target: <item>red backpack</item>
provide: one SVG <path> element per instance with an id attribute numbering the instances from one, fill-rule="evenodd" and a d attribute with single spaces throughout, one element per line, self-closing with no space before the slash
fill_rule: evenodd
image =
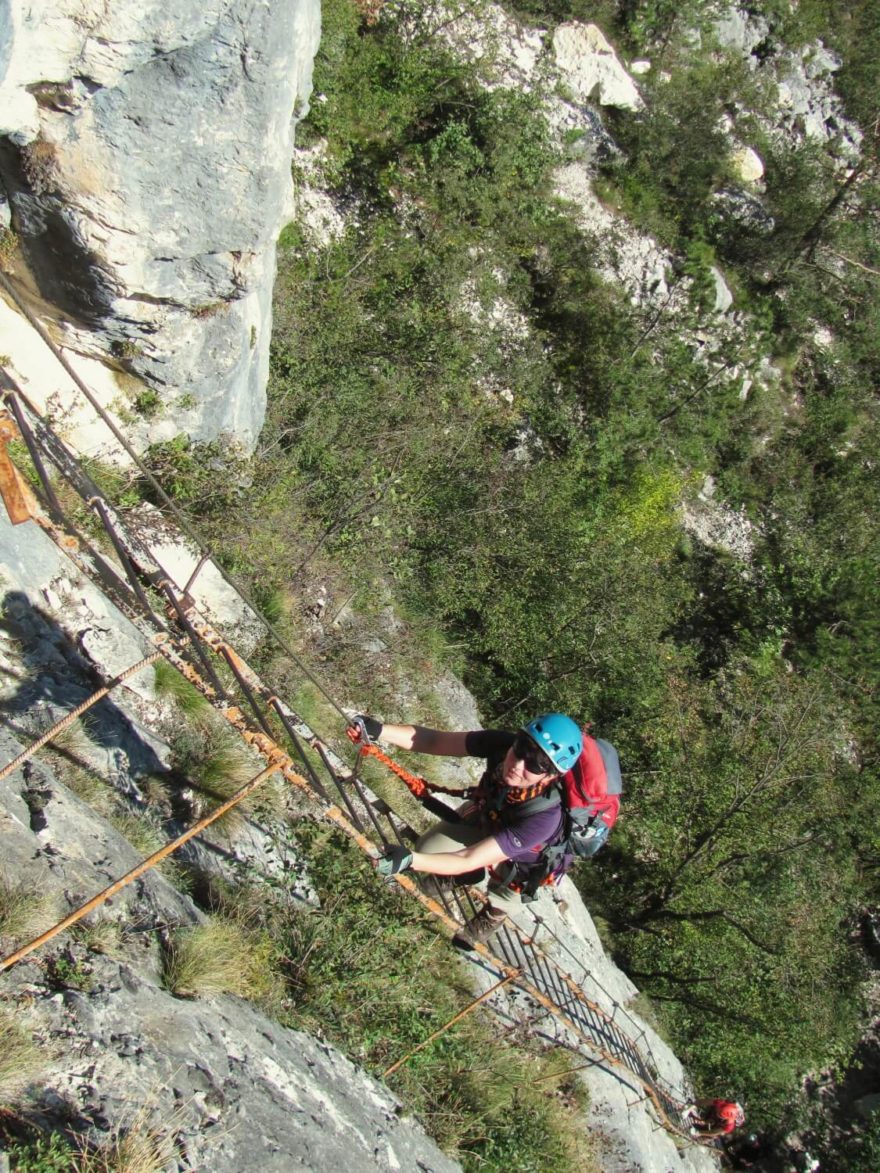
<path id="1" fill-rule="evenodd" d="M 578 761 L 562 778 L 563 801 L 571 827 L 566 827 L 566 837 L 570 842 L 571 854 L 581 857 L 590 857 L 605 843 L 619 813 L 622 781 L 618 755 L 614 747 L 608 742 L 584 733 L 582 750 Z"/>

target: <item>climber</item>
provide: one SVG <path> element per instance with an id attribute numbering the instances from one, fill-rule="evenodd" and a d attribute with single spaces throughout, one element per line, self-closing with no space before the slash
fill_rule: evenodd
<path id="1" fill-rule="evenodd" d="M 376 866 L 382 876 L 411 870 L 440 877 L 456 877 L 459 883 L 477 883 L 489 870 L 488 904 L 463 927 L 455 942 L 465 947 L 485 941 L 501 927 L 508 912 L 520 904 L 519 884 L 539 862 L 543 848 L 559 839 L 563 829 L 563 808 L 553 783 L 577 762 L 582 748 L 582 731 L 572 719 L 556 712 L 533 719 L 517 732 L 497 730 L 442 731 L 411 725 L 384 724 L 369 715 L 356 718 L 347 735 L 356 742 L 360 736 L 358 721 L 362 721 L 369 738 L 418 753 L 484 758 L 487 764 L 472 800 L 456 812 L 457 821 L 441 821 L 420 838 L 413 851 L 401 845 L 388 846 Z"/>
<path id="2" fill-rule="evenodd" d="M 711 1139 L 731 1133 L 745 1122 L 745 1113 L 740 1103 L 719 1099 L 700 1100 L 686 1108 L 682 1115 L 689 1127 L 692 1135 L 697 1135 L 702 1139 Z"/>

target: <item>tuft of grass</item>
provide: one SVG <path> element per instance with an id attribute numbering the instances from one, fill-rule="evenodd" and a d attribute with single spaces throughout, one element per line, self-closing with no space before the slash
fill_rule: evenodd
<path id="1" fill-rule="evenodd" d="M 60 780 L 79 797 L 101 814 L 106 816 L 114 804 L 114 794 L 105 779 L 89 764 L 88 755 L 95 744 L 89 735 L 87 722 L 80 718 L 63 729 L 48 744 L 45 751 L 50 755 L 53 769 Z"/>
<path id="2" fill-rule="evenodd" d="M 48 928 L 55 922 L 59 914 L 58 901 L 54 892 L 47 891 L 28 877 L 14 880 L 5 869 L 0 868 L 0 937 L 23 938 L 34 937 Z"/>
<path id="3" fill-rule="evenodd" d="M 176 737 L 173 748 L 173 763 L 175 769 L 191 787 L 203 797 L 208 810 L 214 809 L 234 794 L 262 768 L 262 762 L 229 727 L 218 722 L 204 725 L 197 730 L 183 731 Z M 286 787 L 275 778 L 270 778 L 240 805 L 225 815 L 216 826 L 222 825 L 229 834 L 246 815 L 255 813 L 265 818 L 278 817 L 286 810 Z"/>
<path id="4" fill-rule="evenodd" d="M 138 813 L 118 807 L 107 815 L 108 820 L 121 835 L 145 858 L 157 851 L 167 842 L 165 835 L 152 819 L 148 813 Z M 172 858 L 168 857 L 158 864 L 158 871 L 177 889 L 184 892 L 189 891 L 190 883 L 186 870 Z"/>
<path id="5" fill-rule="evenodd" d="M 73 926 L 70 934 L 90 952 L 116 958 L 122 955 L 122 931 L 118 922 L 102 917 L 96 919 L 86 919 Z"/>
<path id="6" fill-rule="evenodd" d="M 149 856 L 163 846 L 165 840 L 160 830 L 152 821 L 146 813 L 141 814 L 128 810 L 118 810 L 110 816 L 109 820 L 117 831 L 124 836 L 133 847 L 143 856 Z"/>
<path id="7" fill-rule="evenodd" d="M 77 719 L 60 730 L 48 743 L 52 748 L 66 756 L 82 760 L 94 746 L 82 717 Z"/>
<path id="8" fill-rule="evenodd" d="M 183 675 L 166 660 L 158 660 L 154 666 L 154 684 L 156 695 L 161 698 L 166 698 L 173 702 L 182 714 L 192 719 L 202 718 L 211 708 L 210 703 Z"/>
<path id="9" fill-rule="evenodd" d="M 214 918 L 201 925 L 177 930 L 164 955 L 163 975 L 166 987 L 179 997 L 194 998 L 225 994 L 233 994 L 259 1003 L 271 998 L 274 981 L 272 968 L 273 944 L 266 932 L 249 930 L 231 920 Z"/>
<path id="10" fill-rule="evenodd" d="M 152 1122 L 153 1112 L 146 1106 L 140 1109 L 129 1122 L 117 1128 L 111 1138 L 95 1150 L 82 1152 L 78 1157 L 76 1167 L 77 1173 L 161 1173 L 170 1165 L 177 1165 L 178 1151 L 174 1133 L 179 1124 L 175 1124 L 174 1118 L 161 1126 Z"/>
<path id="11" fill-rule="evenodd" d="M 156 1106 L 150 1101 L 114 1127 L 108 1139 L 91 1148 L 83 1137 L 71 1137 L 58 1132 L 46 1134 L 33 1129 L 27 1139 L 14 1142 L 6 1150 L 17 1173 L 162 1173 L 166 1168 L 179 1166 L 179 1152 L 175 1137 L 185 1117 L 181 1108 L 163 1118 L 161 1126 L 154 1123 Z"/>
<path id="12" fill-rule="evenodd" d="M 10 1006 L 0 1006 L 0 1103 L 6 1103 L 14 1099 L 27 1085 L 40 1069 L 45 1059 L 31 1035 L 19 1022 L 15 1012 Z"/>

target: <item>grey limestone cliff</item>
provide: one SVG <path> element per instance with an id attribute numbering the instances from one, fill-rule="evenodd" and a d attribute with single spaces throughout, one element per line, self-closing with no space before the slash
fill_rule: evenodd
<path id="1" fill-rule="evenodd" d="M 23 282 L 46 318 L 56 318 L 56 336 L 74 351 L 103 356 L 156 391 L 160 405 L 150 439 L 183 431 L 200 440 L 232 433 L 245 448 L 251 448 L 264 418 L 275 238 L 292 210 L 290 163 L 294 122 L 306 109 L 320 24 L 319 0 L 148 0 L 107 5 L 93 0 L 0 0 L 0 197 L 25 261 Z"/>
<path id="2" fill-rule="evenodd" d="M 171 933 L 206 920 L 193 900 L 152 869 L 89 916 L 90 932 L 110 936 L 111 946 L 77 932 L 66 932 L 0 976 L 0 1037 L 11 1016 L 39 1049 L 39 1061 L 21 1080 L 20 1094 L 10 1099 L 8 1081 L 0 1097 L 7 1116 L 55 1132 L 106 1153 L 114 1139 L 142 1128 L 160 1137 L 168 1158 L 149 1167 L 230 1173 L 336 1169 L 452 1171 L 460 1167 L 442 1154 L 385 1087 L 327 1044 L 275 1021 L 239 997 L 218 994 L 197 999 L 175 997 L 163 981 L 162 957 Z M 28 760 L 0 781 L 0 958 L 138 865 L 144 853 L 127 838 L 134 824 L 150 822 L 143 790 L 166 769 L 167 743 L 151 726 L 159 711 L 149 666 L 93 709 L 79 736 L 55 747 L 54 757 Z M 12 529 L 0 506 L 0 764 L 6 765 L 64 712 L 93 691 L 97 675 L 139 661 L 147 647 L 135 628 L 76 569 L 33 521 Z M 237 834 L 235 858 L 255 883 L 272 870 L 267 851 L 273 836 L 254 821 L 245 822 L 244 854 Z M 200 838 L 193 866 L 216 875 L 215 860 L 231 856 L 228 839 Z M 7 913 L 10 885 L 30 891 L 27 928 L 11 929 Z M 73 788 L 85 778 L 101 779 L 88 801 Z M 290 893 L 298 904 L 314 900 L 305 883 Z M 129 811 L 121 831 L 111 812 L 121 804 Z M 282 868 L 297 866 L 290 847 L 283 851 Z"/>

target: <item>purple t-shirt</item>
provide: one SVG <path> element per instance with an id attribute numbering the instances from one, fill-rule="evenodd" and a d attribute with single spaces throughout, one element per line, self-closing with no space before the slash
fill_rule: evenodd
<path id="1" fill-rule="evenodd" d="M 487 820 L 487 826 L 506 858 L 516 863 L 527 865 L 535 863 L 543 847 L 558 840 L 563 824 L 562 804 L 531 814 L 518 811 L 517 805 L 508 803 L 503 806 L 503 819 L 493 824 Z M 493 780 L 493 775 L 515 739 L 515 733 L 501 730 L 480 730 L 467 733 L 466 750 L 470 756 L 486 758 L 487 766 L 479 785 L 480 797 L 489 798 L 498 791 L 498 783 Z"/>

